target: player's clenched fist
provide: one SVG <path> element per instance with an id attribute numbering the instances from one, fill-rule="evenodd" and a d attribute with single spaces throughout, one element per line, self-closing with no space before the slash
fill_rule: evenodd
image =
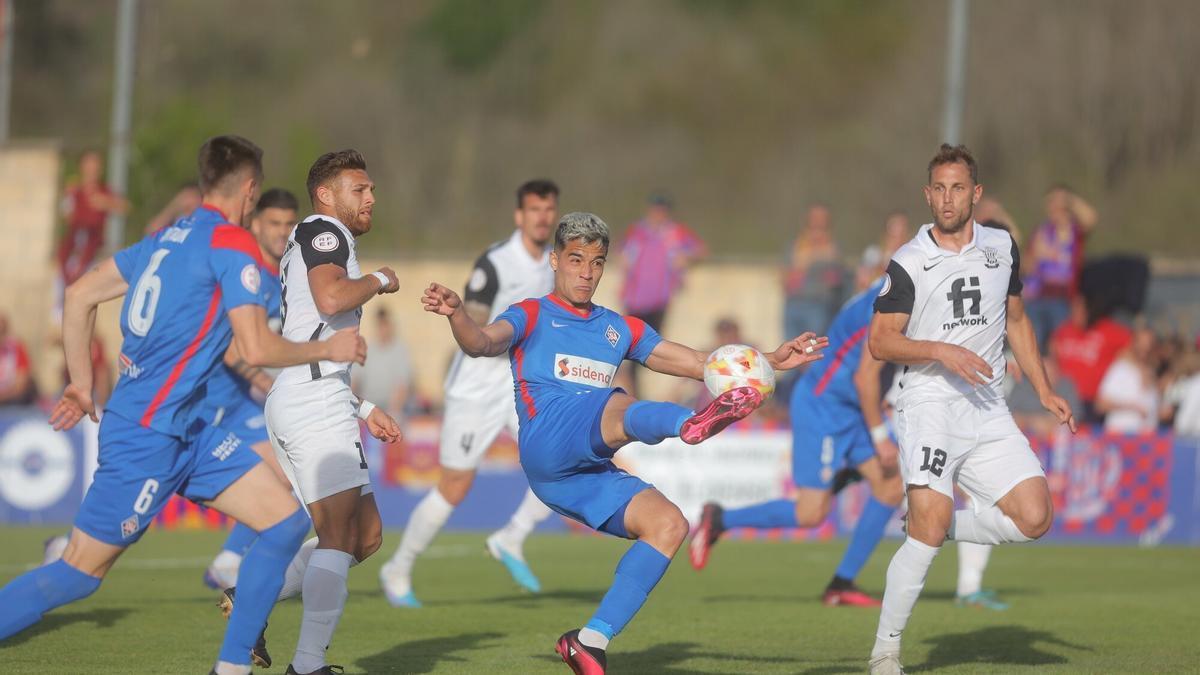
<path id="1" fill-rule="evenodd" d="M 365 341 L 359 334 L 357 328 L 347 328 L 336 332 L 326 343 L 329 354 L 326 360 L 337 362 L 352 362 L 363 365 L 367 355 L 367 347 Z"/>
<path id="2" fill-rule="evenodd" d="M 462 306 L 462 299 L 452 290 L 435 282 L 426 289 L 422 299 L 423 306 L 426 311 L 445 316 L 450 316 Z"/>
<path id="3" fill-rule="evenodd" d="M 392 268 L 385 266 L 379 269 L 376 273 L 384 275 L 388 280 L 387 283 L 383 284 L 377 294 L 396 293 L 399 289 L 398 277 Z"/>
<path id="4" fill-rule="evenodd" d="M 963 347 L 947 343 L 939 343 L 938 347 L 937 360 L 945 367 L 961 377 L 974 386 L 986 384 L 993 376 L 993 370 L 987 362 L 975 353 Z"/>

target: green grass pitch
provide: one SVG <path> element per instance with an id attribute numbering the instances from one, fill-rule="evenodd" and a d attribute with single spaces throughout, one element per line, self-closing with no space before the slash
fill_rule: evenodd
<path id="1" fill-rule="evenodd" d="M 1005 613 L 956 608 L 952 600 L 956 556 L 951 545 L 937 560 L 905 637 L 904 662 L 910 672 L 977 673 L 1197 672 L 1200 668 L 1200 554 L 1197 550 L 1033 545 L 1000 547 L 994 554 L 985 582 L 1013 604 Z M 546 590 L 537 597 L 517 591 L 500 565 L 483 556 L 483 534 L 444 534 L 418 565 L 414 582 L 425 609 L 400 610 L 389 607 L 377 586 L 378 567 L 398 542 L 398 532 L 387 532 L 382 552 L 350 573 L 350 599 L 328 657 L 352 673 L 567 673 L 551 648 L 559 633 L 585 623 L 606 587 L 625 544 L 610 538 L 561 535 L 533 536 L 526 552 Z M 864 672 L 877 618 L 877 610 L 821 607 L 818 596 L 842 553 L 843 543 L 724 541 L 703 574 L 692 571 L 681 553 L 638 617 L 611 645 L 609 664 L 613 673 L 794 673 L 827 674 Z M 215 605 L 216 595 L 201 585 L 202 568 L 221 543 L 220 532 L 153 532 L 126 554 L 94 597 L 51 613 L 35 628 L 0 644 L 0 669 L 14 673 L 205 673 L 215 659 L 224 626 Z M 9 580 L 40 555 L 46 528 L 0 528 L 0 580 Z M 284 672 L 295 644 L 302 605 L 294 599 L 275 608 L 268 635 L 276 673 Z M 886 541 L 859 578 L 863 588 L 878 593 L 896 542 Z"/>

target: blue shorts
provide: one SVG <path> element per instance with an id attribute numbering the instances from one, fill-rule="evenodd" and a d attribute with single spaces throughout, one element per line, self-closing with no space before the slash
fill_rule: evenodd
<path id="1" fill-rule="evenodd" d="M 75 526 L 95 539 L 117 546 L 126 546 L 138 540 L 172 495 L 177 493 L 195 502 L 207 501 L 214 498 L 260 462 L 259 456 L 238 436 L 226 429 L 204 426 L 189 442 L 152 430 L 110 412 L 102 418 L 99 433 L 99 464 L 75 520 Z"/>
<path id="2" fill-rule="evenodd" d="M 269 442 L 269 436 L 267 431 L 263 406 L 255 401 L 248 399 L 230 407 L 224 408 L 217 426 L 237 434 L 245 443 L 252 446 L 260 443 Z"/>
<path id="3" fill-rule="evenodd" d="M 798 392 L 792 396 L 791 417 L 793 436 L 792 460 L 793 464 L 793 482 L 798 487 L 829 490 L 836 471 L 849 466 L 857 466 L 875 456 L 874 445 L 859 408 L 826 398 Z"/>
<path id="4" fill-rule="evenodd" d="M 621 390 L 611 389 L 591 395 L 575 395 L 555 399 L 539 411 L 539 416 L 519 431 L 519 442 L 521 462 L 533 493 L 553 510 L 597 530 L 627 538 L 623 523 L 623 510 L 635 495 L 653 486 L 617 467 L 611 460 L 616 451 L 603 442 L 600 426 L 603 409 L 612 395 Z"/>

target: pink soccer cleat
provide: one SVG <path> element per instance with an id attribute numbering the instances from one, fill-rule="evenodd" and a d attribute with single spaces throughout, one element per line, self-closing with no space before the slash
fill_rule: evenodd
<path id="1" fill-rule="evenodd" d="M 722 393 L 706 407 L 689 418 L 683 423 L 679 437 L 686 443 L 695 445 L 713 436 L 734 422 L 747 416 L 764 402 L 763 394 L 753 387 L 739 387 Z"/>

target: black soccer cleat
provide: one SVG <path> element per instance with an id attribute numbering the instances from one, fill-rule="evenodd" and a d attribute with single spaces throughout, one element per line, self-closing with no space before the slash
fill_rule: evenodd
<path id="1" fill-rule="evenodd" d="M 272 660 L 267 649 L 265 637 L 266 623 L 251 651 L 252 665 L 262 668 L 270 668 Z M 231 587 L 223 590 L 217 605 L 226 619 L 232 614 L 236 593 L 236 587 Z"/>
<path id="2" fill-rule="evenodd" d="M 289 664 L 285 673 L 285 675 L 336 675 L 344 673 L 344 668 L 339 665 L 327 665 L 322 667 L 317 670 L 302 674 L 297 672 L 291 664 Z"/>
<path id="3" fill-rule="evenodd" d="M 587 646 L 581 643 L 578 638 L 579 630 L 575 629 L 564 634 L 557 641 L 555 650 L 576 675 L 603 675 L 606 671 L 606 654 L 605 650 Z"/>

